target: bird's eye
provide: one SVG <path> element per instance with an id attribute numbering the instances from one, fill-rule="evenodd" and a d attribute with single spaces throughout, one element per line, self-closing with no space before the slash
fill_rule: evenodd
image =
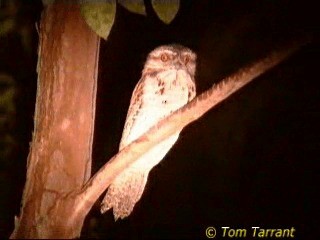
<path id="1" fill-rule="evenodd" d="M 187 56 L 184 56 L 183 60 L 186 65 L 190 60 L 190 56 L 186 55 Z"/>
<path id="2" fill-rule="evenodd" d="M 168 54 L 164 53 L 162 54 L 161 55 L 161 61 L 164 62 L 168 61 L 169 59 L 169 58 Z"/>

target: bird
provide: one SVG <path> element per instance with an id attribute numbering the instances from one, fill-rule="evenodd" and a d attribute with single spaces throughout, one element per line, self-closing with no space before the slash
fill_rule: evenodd
<path id="1" fill-rule="evenodd" d="M 119 147 L 119 151 L 141 136 L 148 130 L 155 125 L 161 120 L 186 104 L 196 96 L 195 74 L 196 70 L 196 54 L 190 49 L 184 46 L 177 44 L 170 44 L 157 47 L 148 54 L 142 73 L 141 77 L 133 91 Z M 109 187 L 105 196 L 101 204 L 101 214 L 112 208 L 115 221 L 128 217 L 131 213 L 136 203 L 140 200 L 147 182 L 148 177 L 150 170 L 161 161 L 173 146 L 177 140 L 182 129 L 161 142 L 145 153 L 116 177 Z"/>

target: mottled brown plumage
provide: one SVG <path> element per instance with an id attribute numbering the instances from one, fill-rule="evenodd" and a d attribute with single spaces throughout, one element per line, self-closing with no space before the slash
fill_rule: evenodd
<path id="1" fill-rule="evenodd" d="M 195 97 L 196 91 L 194 78 L 196 65 L 196 55 L 189 49 L 180 45 L 168 45 L 158 47 L 149 54 L 142 72 L 142 76 L 135 88 L 133 92 L 120 144 L 119 150 L 120 150 L 145 133 L 151 127 L 159 121 L 184 105 Z M 110 186 L 102 203 L 101 212 L 105 212 L 112 207 L 115 219 L 127 217 L 132 211 L 136 203 L 141 197 L 147 181 L 148 175 L 151 169 L 161 161 L 177 140 L 180 132 L 175 134 L 163 141 L 146 153 L 117 177 Z"/>

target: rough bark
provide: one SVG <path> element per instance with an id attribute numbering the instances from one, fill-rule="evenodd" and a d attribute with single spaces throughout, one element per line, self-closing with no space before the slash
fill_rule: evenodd
<path id="1" fill-rule="evenodd" d="M 91 152 L 94 124 L 99 37 L 92 32 L 86 24 L 80 14 L 79 6 L 75 4 L 54 4 L 48 6 L 43 12 L 40 25 L 40 38 L 38 68 L 38 84 L 33 137 L 28 158 L 27 177 L 22 201 L 21 214 L 15 221 L 15 229 L 10 238 L 65 238 L 79 236 L 85 216 L 74 216 L 73 211 L 75 192 L 80 190 L 91 174 Z"/>

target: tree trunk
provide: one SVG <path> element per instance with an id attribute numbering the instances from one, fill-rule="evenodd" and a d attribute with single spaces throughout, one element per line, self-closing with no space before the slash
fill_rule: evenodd
<path id="1" fill-rule="evenodd" d="M 94 124 L 96 89 L 99 43 L 99 37 L 89 29 L 80 14 L 80 10 L 78 4 L 54 4 L 47 6 L 42 15 L 40 26 L 40 38 L 38 68 L 38 84 L 35 113 L 34 132 L 28 158 L 27 177 L 22 201 L 21 214 L 15 221 L 15 228 L 10 238 L 67 238 L 80 236 L 81 230 L 85 216 L 78 216 L 74 210 L 76 195 L 89 178 L 91 173 L 91 153 Z"/>

